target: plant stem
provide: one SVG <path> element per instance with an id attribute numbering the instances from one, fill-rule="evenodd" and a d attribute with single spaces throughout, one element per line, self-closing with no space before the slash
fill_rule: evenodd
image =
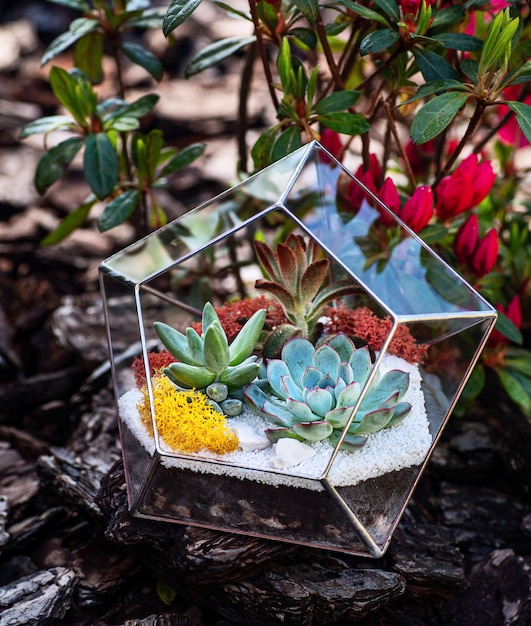
<path id="1" fill-rule="evenodd" d="M 273 78 L 266 51 L 260 22 L 257 11 L 256 0 L 249 0 L 249 6 L 254 26 L 258 49 L 266 77 L 270 95 L 276 111 L 279 107 L 279 102 L 273 84 Z"/>
<path id="2" fill-rule="evenodd" d="M 467 128 L 454 152 L 452 154 L 432 185 L 432 189 L 436 189 L 441 180 L 447 175 L 451 168 L 477 128 L 487 104 L 479 99 L 476 103 L 476 107 L 470 120 Z"/>
<path id="3" fill-rule="evenodd" d="M 253 73 L 253 69 L 257 54 L 258 47 L 256 42 L 249 46 L 242 71 L 239 95 L 237 130 L 237 137 L 239 160 L 239 170 L 243 172 L 247 172 L 248 164 L 247 154 L 246 135 L 248 127 L 248 115 L 247 106 L 250 92 Z"/>
<path id="4" fill-rule="evenodd" d="M 393 116 L 389 102 L 385 101 L 384 106 L 389 124 L 389 127 L 405 165 L 407 175 L 414 190 L 416 186 L 416 180 L 409 161 L 399 135 L 395 120 Z"/>
<path id="5" fill-rule="evenodd" d="M 319 11 L 316 23 L 316 28 L 319 39 L 322 46 L 325 57 L 336 86 L 340 91 L 345 89 L 344 83 L 332 53 L 325 31 L 321 13 Z"/>

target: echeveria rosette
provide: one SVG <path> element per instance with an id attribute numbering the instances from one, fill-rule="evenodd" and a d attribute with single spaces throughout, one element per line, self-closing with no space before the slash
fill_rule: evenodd
<path id="1" fill-rule="evenodd" d="M 202 335 L 189 326 L 183 333 L 162 322 L 155 322 L 154 327 L 165 348 L 178 360 L 162 370 L 170 380 L 180 387 L 186 389 L 194 388 L 204 392 L 225 413 L 230 416 L 239 414 L 244 406 L 241 400 L 241 389 L 257 377 L 260 366 L 253 352 L 260 336 L 266 316 L 266 309 L 261 309 L 252 315 L 229 345 L 225 332 L 222 327 L 218 316 L 211 303 L 207 302 L 202 311 Z"/>
<path id="2" fill-rule="evenodd" d="M 315 442 L 328 439 L 333 443 L 337 443 L 350 418 L 371 373 L 373 366 L 367 346 L 357 349 L 352 341 L 344 334 L 337 334 L 315 346 L 308 340 L 298 337 L 289 340 L 282 349 L 281 358 L 262 363 L 259 380 L 244 388 L 244 396 L 249 405 L 258 413 L 276 425 L 265 433 L 273 441 L 286 437 Z M 360 405 L 344 439 L 343 446 L 355 449 L 363 445 L 371 433 L 399 424 L 408 414 L 412 405 L 401 401 L 409 385 L 409 374 L 399 370 L 391 370 L 380 377 L 377 372 Z"/>

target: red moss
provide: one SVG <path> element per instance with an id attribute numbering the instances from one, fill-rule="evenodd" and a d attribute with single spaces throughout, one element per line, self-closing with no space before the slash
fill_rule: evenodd
<path id="1" fill-rule="evenodd" d="M 392 328 L 392 320 L 388 316 L 382 319 L 378 317 L 367 307 L 360 307 L 352 310 L 348 309 L 327 307 L 325 314 L 329 321 L 325 325 L 325 332 L 329 334 L 342 332 L 348 335 L 360 337 L 368 343 L 370 347 L 377 351 L 381 349 Z M 418 344 L 406 326 L 402 325 L 397 328 L 389 347 L 389 353 L 399 356 L 412 363 L 421 362 L 426 358 L 428 346 L 422 344 Z"/>
<path id="2" fill-rule="evenodd" d="M 265 328 L 272 329 L 282 324 L 290 322 L 285 315 L 282 307 L 274 300 L 264 295 L 261 295 L 254 298 L 248 298 L 229 303 L 215 309 L 219 317 L 220 321 L 230 343 L 239 332 L 247 320 L 257 311 L 265 308 L 267 312 L 265 323 Z M 201 322 L 191 325 L 198 333 L 202 333 Z"/>
<path id="3" fill-rule="evenodd" d="M 150 376 L 153 377 L 156 372 L 161 370 L 177 360 L 175 358 L 167 349 L 160 352 L 148 352 L 148 358 L 150 366 Z M 131 365 L 134 375 L 136 387 L 140 389 L 146 383 L 146 375 L 143 357 L 136 357 Z"/>

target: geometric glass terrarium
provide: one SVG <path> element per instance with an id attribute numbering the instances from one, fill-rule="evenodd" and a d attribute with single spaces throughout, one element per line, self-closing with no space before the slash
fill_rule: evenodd
<path id="1" fill-rule="evenodd" d="M 136 516 L 198 526 L 375 557 L 383 555 L 410 496 L 496 320 L 496 311 L 315 141 L 104 261 L 100 268 L 130 512 Z M 243 412 L 213 425 L 231 439 L 232 445 L 222 451 L 206 446 L 195 450 L 177 445 L 167 431 L 169 421 L 197 436 L 206 418 L 191 401 L 213 382 L 221 406 L 225 392 Z M 291 295 L 307 290 L 316 309 L 307 329 L 284 306 Z M 256 301 L 267 310 L 263 328 L 238 332 Z M 152 367 L 154 354 L 169 356 L 163 348 L 172 348 L 177 366 Z M 175 415 L 164 403 L 174 393 L 185 399 Z M 200 369 L 206 378 L 185 379 L 188 372 Z"/>

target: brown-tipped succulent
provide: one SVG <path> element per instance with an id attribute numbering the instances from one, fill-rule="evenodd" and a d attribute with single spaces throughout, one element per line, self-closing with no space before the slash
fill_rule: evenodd
<path id="1" fill-rule="evenodd" d="M 312 338 L 315 327 L 325 308 L 332 300 L 354 293 L 355 287 L 350 280 L 327 282 L 329 275 L 329 261 L 323 255 L 321 249 L 313 239 L 306 239 L 300 235 L 290 234 L 284 243 L 278 243 L 275 251 L 262 241 L 255 241 L 254 246 L 265 279 L 257 279 L 255 285 L 256 289 L 266 291 L 283 306 L 286 316 L 292 323 L 278 328 L 270 334 L 263 348 L 264 356 L 271 357 L 279 354 L 283 344 L 292 336 L 301 336 L 305 338 Z"/>

